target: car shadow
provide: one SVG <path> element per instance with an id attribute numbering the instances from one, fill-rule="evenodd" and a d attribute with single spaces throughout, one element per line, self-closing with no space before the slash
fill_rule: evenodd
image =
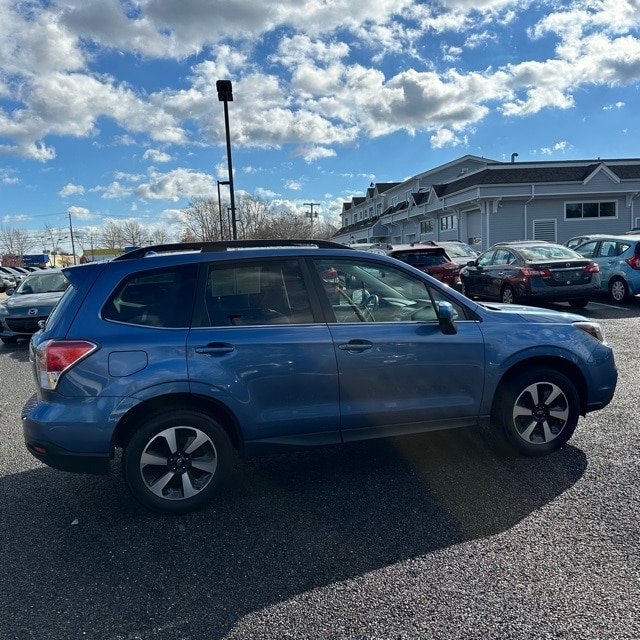
<path id="1" fill-rule="evenodd" d="M 2 591 L 5 612 L 10 610 L 9 637 L 27 637 L 37 630 L 43 638 L 64 628 L 66 637 L 112 638 L 119 637 L 222 637 L 249 614 L 310 591 L 474 539 L 493 536 L 511 528 L 573 486 L 584 474 L 587 464 L 583 451 L 568 445 L 549 457 L 538 458 L 504 458 L 497 455 L 484 437 L 468 430 L 365 443 L 242 461 L 224 495 L 205 510 L 173 518 L 146 512 L 131 498 L 118 474 L 105 477 L 78 476 L 42 467 L 3 478 L 0 485 L 3 516 L 1 528 L 5 576 Z"/>
<path id="2" fill-rule="evenodd" d="M 19 340 L 17 343 L 0 344 L 0 355 L 6 354 L 11 358 L 17 361 L 26 362 L 29 360 L 29 340 Z"/>

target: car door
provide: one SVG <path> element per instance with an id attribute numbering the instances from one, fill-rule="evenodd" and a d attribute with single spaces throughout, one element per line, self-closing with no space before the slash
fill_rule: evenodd
<path id="1" fill-rule="evenodd" d="M 592 259 L 598 266 L 600 270 L 601 285 L 603 290 L 607 290 L 609 281 L 616 270 L 618 262 L 618 255 L 628 248 L 628 244 L 625 245 L 617 242 L 615 239 L 602 239 L 587 242 L 581 245 L 574 250 L 584 257 Z"/>
<path id="2" fill-rule="evenodd" d="M 444 425 L 460 426 L 476 424 L 484 383 L 484 345 L 480 327 L 467 308 L 448 295 L 443 288 L 386 263 L 380 265 L 362 258 L 314 260 L 317 273 L 335 272 L 339 298 L 325 298 L 339 375 L 341 428 L 344 441 L 415 432 Z M 440 301 L 450 301 L 455 308 L 457 333 L 446 335 L 438 325 L 437 306 Z"/>
<path id="3" fill-rule="evenodd" d="M 494 250 L 489 250 L 478 257 L 475 265 L 464 268 L 464 281 L 467 295 L 474 296 L 486 297 L 489 286 L 489 279 L 491 272 L 490 268 L 495 252 Z"/>
<path id="4" fill-rule="evenodd" d="M 298 259 L 283 259 L 243 260 L 230 263 L 212 262 L 202 269 L 193 326 L 188 337 L 188 363 L 191 392 L 218 401 L 233 413 L 241 430 L 245 448 L 271 445 L 304 443 L 311 439 L 315 444 L 339 442 L 339 408 L 337 368 L 332 338 L 326 323 L 315 321 L 319 302 L 309 296 Z"/>

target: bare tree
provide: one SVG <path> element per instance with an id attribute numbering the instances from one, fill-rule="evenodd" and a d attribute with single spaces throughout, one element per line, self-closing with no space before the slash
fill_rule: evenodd
<path id="1" fill-rule="evenodd" d="M 127 246 L 140 247 L 143 243 L 145 235 L 146 235 L 143 227 L 136 220 L 126 220 L 121 227 L 121 238 L 124 245 Z"/>
<path id="2" fill-rule="evenodd" d="M 190 200 L 188 207 L 182 210 L 185 226 L 183 235 L 194 238 L 200 241 L 212 241 L 221 239 L 220 210 L 216 200 L 209 198 L 194 198 Z"/>
<path id="3" fill-rule="evenodd" d="M 244 193 L 240 198 L 236 210 L 236 224 L 239 239 L 253 239 L 261 237 L 260 233 L 270 215 L 273 213 L 273 205 L 260 199 Z"/>
<path id="4" fill-rule="evenodd" d="M 61 255 L 60 244 L 68 239 L 68 233 L 66 229 L 55 227 L 45 223 L 43 233 L 43 238 L 46 250 L 50 247 L 49 253 L 52 257 L 51 262 L 52 266 L 56 266 L 58 262 L 56 256 Z"/>
<path id="5" fill-rule="evenodd" d="M 166 230 L 167 229 L 160 228 L 156 228 L 149 234 L 149 238 L 152 244 L 166 244 L 172 241 L 171 233 L 170 235 Z"/>
<path id="6" fill-rule="evenodd" d="M 2 254 L 10 255 L 21 261 L 25 254 L 34 246 L 36 241 L 27 231 L 12 227 L 8 227 L 3 224 L 0 228 L 0 250 Z"/>
<path id="7" fill-rule="evenodd" d="M 287 211 L 269 216 L 265 221 L 258 231 L 256 237 L 265 239 L 288 238 L 304 238 L 309 236 L 309 223 L 305 218 L 294 212 Z"/>
<path id="8" fill-rule="evenodd" d="M 313 231 L 313 237 L 319 239 L 331 239 L 333 235 L 338 231 L 338 227 L 325 219 L 321 219 L 314 224 Z"/>
<path id="9" fill-rule="evenodd" d="M 101 234 L 101 241 L 105 248 L 113 250 L 121 250 L 123 246 L 123 235 L 121 227 L 114 222 L 110 220 L 104 225 Z"/>

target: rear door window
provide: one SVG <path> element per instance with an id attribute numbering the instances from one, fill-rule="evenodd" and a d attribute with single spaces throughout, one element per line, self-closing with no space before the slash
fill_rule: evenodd
<path id="1" fill-rule="evenodd" d="M 314 321 L 310 298 L 297 259 L 259 260 L 250 260 L 232 263 L 212 263 L 207 267 L 202 295 L 198 303 L 195 326 L 204 327 L 309 323 Z"/>

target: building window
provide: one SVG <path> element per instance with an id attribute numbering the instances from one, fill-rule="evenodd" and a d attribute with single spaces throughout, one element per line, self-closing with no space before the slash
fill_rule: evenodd
<path id="1" fill-rule="evenodd" d="M 440 231 L 452 230 L 457 228 L 457 217 L 453 215 L 448 215 L 440 218 Z"/>
<path id="2" fill-rule="evenodd" d="M 407 190 L 405 193 L 405 200 L 408 204 L 410 202 L 412 194 L 412 192 L 411 190 Z"/>
<path id="3" fill-rule="evenodd" d="M 420 222 L 420 233 L 423 234 L 433 233 L 434 231 L 434 220 L 432 219 L 428 219 Z"/>
<path id="4" fill-rule="evenodd" d="M 602 218 L 617 217 L 616 206 L 616 201 L 607 201 L 603 202 L 571 202 L 565 204 L 565 219 Z"/>

